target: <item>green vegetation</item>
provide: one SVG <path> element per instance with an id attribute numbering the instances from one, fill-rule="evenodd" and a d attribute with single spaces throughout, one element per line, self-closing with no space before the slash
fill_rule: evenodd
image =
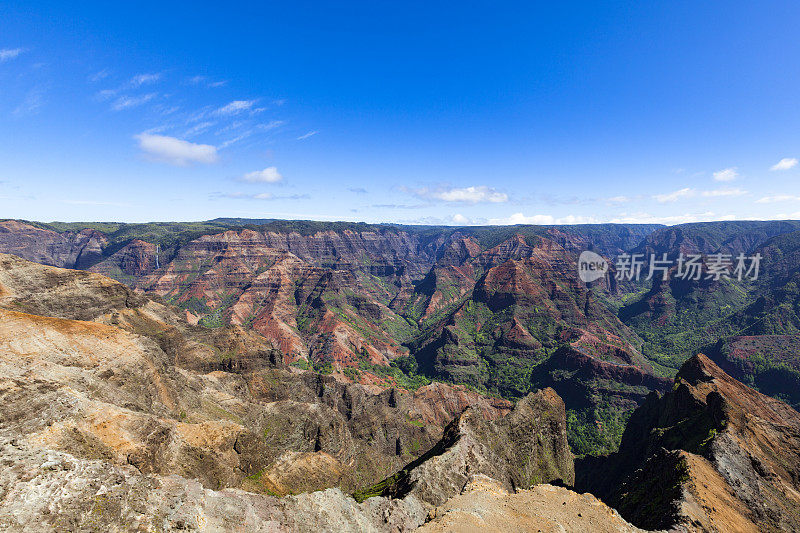
<path id="1" fill-rule="evenodd" d="M 291 365 L 290 366 L 302 369 L 303 370 L 308 370 L 312 367 L 306 359 L 299 359 L 289 364 Z"/>
<path id="2" fill-rule="evenodd" d="M 359 370 L 369 372 L 375 375 L 386 378 L 391 378 L 396 382 L 398 386 L 411 390 L 415 390 L 422 386 L 430 384 L 431 380 L 424 376 L 418 374 L 413 370 L 404 372 L 400 367 L 396 361 L 392 361 L 389 366 L 376 365 L 371 363 L 366 359 L 363 358 L 359 360 Z M 412 364 L 408 362 L 408 358 L 404 358 L 404 360 L 401 364 L 406 368 L 411 368 Z"/>
<path id="3" fill-rule="evenodd" d="M 351 367 L 347 367 L 343 369 L 342 373 L 347 377 L 355 382 L 359 381 L 361 377 L 361 370 Z"/>
<path id="4" fill-rule="evenodd" d="M 608 403 L 599 407 L 587 409 L 567 411 L 567 435 L 571 450 L 577 456 L 596 455 L 613 452 L 617 449 L 623 432 L 632 411 L 612 407 L 613 404 Z"/>
<path id="5" fill-rule="evenodd" d="M 333 367 L 330 361 L 318 361 L 313 363 L 313 370 L 318 373 L 327 375 L 333 373 Z"/>

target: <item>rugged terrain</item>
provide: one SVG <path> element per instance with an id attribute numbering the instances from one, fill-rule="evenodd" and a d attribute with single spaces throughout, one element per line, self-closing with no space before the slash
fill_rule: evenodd
<path id="1" fill-rule="evenodd" d="M 679 526 L 698 531 L 794 531 L 800 528 L 797 506 L 800 502 L 800 414 L 784 403 L 759 393 L 730 377 L 701 353 L 685 363 L 678 374 L 673 389 L 661 398 L 654 392 L 631 417 L 618 452 L 604 458 L 587 458 L 577 463 L 577 490 L 588 490 L 614 505 L 628 520 L 648 530 Z"/>
<path id="2" fill-rule="evenodd" d="M 640 352 L 640 339 L 575 275 L 577 254 L 588 247 L 613 256 L 636 244 L 656 226 L 612 226 L 485 228 L 444 228 L 218 220 L 203 223 L 127 225 L 99 223 L 79 230 L 80 224 L 30 224 L 14 221 L 0 223 L 7 231 L 0 233 L 0 249 L 40 262 L 84 268 L 115 278 L 142 293 L 155 295 L 182 309 L 188 322 L 210 330 L 233 325 L 257 333 L 278 350 L 286 365 L 309 368 L 367 386 L 417 388 L 432 379 L 471 386 L 477 390 L 513 400 L 549 385 L 566 399 L 572 428 L 582 428 L 587 436 L 577 448 L 614 449 L 626 416 L 653 387 L 665 387 L 667 382 L 655 379 L 655 370 Z M 90 264 L 69 261 L 77 254 L 45 257 L 36 242 L 59 243 L 59 249 L 77 249 L 81 231 L 102 236 L 101 254 Z M 570 347 L 569 376 L 563 375 L 561 347 Z M 613 277 L 600 284 L 600 290 L 614 293 L 617 286 Z"/>
<path id="3" fill-rule="evenodd" d="M 557 500 L 578 498 L 564 488 L 546 492 L 536 484 L 553 481 L 572 483 L 573 461 L 567 443 L 564 405 L 552 389 L 532 394 L 514 406 L 506 401 L 484 397 L 462 387 L 436 383 L 410 391 L 365 386 L 284 365 L 279 353 L 259 336 L 236 327 L 210 330 L 189 324 L 177 310 L 98 274 L 43 266 L 8 255 L 0 255 L 0 401 L 0 530 L 55 531 L 252 530 L 406 531 L 431 520 L 431 527 L 445 527 L 434 519 L 446 511 L 435 509 L 463 492 L 469 498 L 452 505 L 477 505 L 470 498 L 503 490 L 508 501 L 523 506 L 531 497 L 557 506 Z M 510 514 L 505 521 L 526 528 L 573 522 L 581 517 L 568 514 L 559 518 Z M 407 488 L 372 497 L 363 489 L 353 498 L 344 491 L 366 487 L 398 469 L 390 478 Z M 608 519 L 609 529 L 625 522 L 601 504 L 586 496 L 584 507 Z"/>
<path id="4" fill-rule="evenodd" d="M 379 479 L 433 446 L 450 420 L 471 404 L 481 417 L 496 418 L 511 410 L 510 402 L 482 397 L 466 388 L 436 383 L 408 392 L 350 384 L 320 374 L 284 366 L 278 353 L 258 335 L 234 327 L 211 330 L 189 325 L 176 311 L 99 274 L 45 267 L 7 255 L 0 255 L 0 351 L 3 367 L 3 427 L 25 433 L 50 448 L 136 466 L 140 471 L 178 473 L 200 478 L 206 487 L 248 487 L 279 494 L 333 485 L 354 488 Z M 297 469 L 303 465 L 314 474 L 310 476 Z"/>
<path id="5" fill-rule="evenodd" d="M 0 246 L 16 254 L 0 257 L 0 530 L 300 530 L 363 531 L 564 530 L 633 531 L 637 528 L 694 531 L 788 531 L 800 528 L 800 414 L 777 397 L 797 406 L 797 290 L 800 238 L 792 223 L 762 223 L 658 229 L 644 236 L 618 228 L 516 228 L 495 233 L 479 229 L 337 227 L 322 232 L 313 224 L 288 231 L 284 223 L 216 221 L 194 225 L 59 227 L 3 221 Z M 753 281 L 616 283 L 612 277 L 587 287 L 575 277 L 576 253 L 592 246 L 611 257 L 629 250 L 761 253 L 765 276 Z M 615 451 L 619 434 L 622 442 L 614 453 L 573 459 L 572 451 Z M 42 262 L 83 268 L 79 270 L 43 266 Z"/>
<path id="6" fill-rule="evenodd" d="M 237 219 L 219 219 L 205 222 L 140 224 L 0 222 L 0 250 L 45 264 L 86 269 L 117 279 L 139 293 L 156 296 L 180 309 L 186 321 L 214 333 L 233 327 L 249 333 L 251 341 L 276 348 L 271 358 L 281 358 L 285 366 L 308 369 L 368 387 L 416 389 L 433 381 L 463 384 L 477 391 L 515 401 L 541 388 L 552 387 L 566 402 L 570 447 L 579 455 L 615 451 L 628 417 L 652 390 L 664 392 L 684 361 L 702 350 L 747 385 L 799 406 L 800 364 L 790 350 L 775 349 L 796 344 L 800 334 L 800 234 L 798 221 L 711 222 L 672 226 L 603 224 L 567 226 L 441 227 Z M 681 254 L 702 254 L 706 269 L 712 253 L 761 255 L 760 279 L 679 280 L 673 267 L 669 280 L 615 280 L 615 259 L 625 253 L 676 259 Z M 608 258 L 612 275 L 586 286 L 575 276 L 577 255 L 588 248 Z"/>

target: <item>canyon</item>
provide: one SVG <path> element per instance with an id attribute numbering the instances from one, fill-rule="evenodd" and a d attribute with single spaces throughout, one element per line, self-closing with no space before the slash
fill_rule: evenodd
<path id="1" fill-rule="evenodd" d="M 0 530 L 120 530 L 188 529 L 309 530 L 322 521 L 338 531 L 449 531 L 461 528 L 578 530 L 590 523 L 599 530 L 788 531 L 799 527 L 792 511 L 800 493 L 800 416 L 797 412 L 797 311 L 800 238 L 794 222 L 715 223 L 666 228 L 616 226 L 453 228 L 220 220 L 201 223 L 51 225 L 21 221 L 0 221 L 0 459 Z M 613 277 L 616 255 L 634 253 L 757 253 L 763 256 L 763 276 L 756 280 L 628 281 Z M 577 278 L 577 254 L 593 248 L 611 263 L 611 275 L 587 286 Z"/>

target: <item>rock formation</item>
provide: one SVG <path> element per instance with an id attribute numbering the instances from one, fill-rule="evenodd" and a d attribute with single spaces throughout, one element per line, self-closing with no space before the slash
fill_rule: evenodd
<path id="1" fill-rule="evenodd" d="M 687 361 L 678 374 L 673 389 L 661 398 L 654 392 L 631 417 L 618 452 L 606 458 L 590 458 L 578 463 L 576 487 L 580 490 L 588 490 L 614 505 L 630 522 L 649 529 L 679 527 L 694 531 L 794 531 L 800 527 L 796 510 L 800 500 L 800 414 L 784 403 L 759 393 L 730 377 L 702 353 Z"/>

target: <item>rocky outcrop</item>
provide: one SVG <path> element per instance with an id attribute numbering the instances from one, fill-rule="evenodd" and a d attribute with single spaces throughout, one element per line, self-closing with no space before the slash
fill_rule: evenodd
<path id="1" fill-rule="evenodd" d="M 375 485 L 356 493 L 357 500 L 378 495 L 401 499 L 410 495 L 431 505 L 440 505 L 453 496 L 459 494 L 471 475 L 480 474 L 490 477 L 510 491 L 556 480 L 571 484 L 574 478 L 573 460 L 566 441 L 566 420 L 563 402 L 554 391 L 547 389 L 531 395 L 520 401 L 506 417 L 493 421 L 487 421 L 472 409 L 468 409 L 448 425 L 441 440 L 426 453 L 394 475 Z"/>
<path id="2" fill-rule="evenodd" d="M 121 532 L 140 531 L 217 531 L 288 532 L 292 531 L 369 532 L 408 531 L 423 523 L 427 510 L 412 498 L 399 502 L 376 498 L 360 504 L 337 488 L 280 498 L 233 489 L 214 490 L 203 486 L 199 482 L 175 475 L 162 476 L 142 473 L 131 466 L 111 465 L 101 460 L 86 460 L 61 452 L 32 449 L 22 441 L 0 436 L 0 453 L 5 465 L 0 471 L 0 531 L 64 531 Z"/>
<path id="3" fill-rule="evenodd" d="M 576 486 L 582 490 L 590 490 L 618 508 L 626 518 L 643 527 L 654 528 L 678 526 L 697 531 L 794 531 L 800 527 L 795 510 L 800 500 L 800 414 L 784 403 L 761 394 L 730 377 L 704 355 L 697 355 L 685 363 L 678 374 L 673 389 L 662 397 L 654 393 L 631 417 L 618 452 L 606 458 L 585 460 L 578 463 Z"/>
<path id="4" fill-rule="evenodd" d="M 642 531 L 624 520 L 618 513 L 590 494 L 579 494 L 565 488 L 545 484 L 510 493 L 500 484 L 484 475 L 473 475 L 467 483 L 461 493 L 430 512 L 427 523 L 417 530 L 421 533 L 437 533 L 467 531 L 494 533 L 504 533 L 512 531 L 531 531 L 553 533 L 568 531 L 590 531 L 598 533 L 622 533 Z"/>

